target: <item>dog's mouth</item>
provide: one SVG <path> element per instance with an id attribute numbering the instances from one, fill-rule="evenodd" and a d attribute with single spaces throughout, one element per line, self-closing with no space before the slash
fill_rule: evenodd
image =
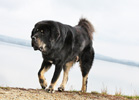
<path id="1" fill-rule="evenodd" d="M 46 45 L 44 43 L 43 45 L 39 47 L 39 50 L 44 53 L 46 52 Z"/>
<path id="2" fill-rule="evenodd" d="M 44 53 L 46 52 L 46 44 L 45 44 L 42 42 L 37 42 L 32 40 L 32 48 L 33 46 L 34 50 L 38 50 Z"/>

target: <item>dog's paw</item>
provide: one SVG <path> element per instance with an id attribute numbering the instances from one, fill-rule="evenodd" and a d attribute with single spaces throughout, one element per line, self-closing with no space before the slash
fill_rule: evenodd
<path id="1" fill-rule="evenodd" d="M 42 89 L 46 89 L 47 85 L 47 84 L 46 80 L 40 80 L 40 84 L 42 88 Z"/>
<path id="2" fill-rule="evenodd" d="M 45 90 L 49 93 L 54 93 L 55 92 L 54 89 L 49 87 L 49 88 Z"/>
<path id="3" fill-rule="evenodd" d="M 58 89 L 59 92 L 63 92 L 64 91 L 64 87 L 62 86 L 61 85 Z"/>
<path id="4" fill-rule="evenodd" d="M 47 85 L 48 84 L 41 84 L 42 89 L 46 89 Z"/>
<path id="5" fill-rule="evenodd" d="M 86 93 L 86 90 L 81 90 L 80 93 Z"/>

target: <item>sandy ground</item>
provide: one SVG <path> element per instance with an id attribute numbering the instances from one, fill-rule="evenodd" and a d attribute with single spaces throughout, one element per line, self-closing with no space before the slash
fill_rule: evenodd
<path id="1" fill-rule="evenodd" d="M 44 90 L 38 89 L 32 89 L 16 88 L 10 88 L 1 87 L 0 90 L 0 100 L 127 100 L 126 98 L 122 97 L 115 96 L 109 95 L 105 95 L 93 93 L 82 93 L 70 91 L 69 92 L 65 91 L 67 92 L 58 92 L 56 91 L 55 93 L 51 94 L 52 93 L 48 93 Z"/>

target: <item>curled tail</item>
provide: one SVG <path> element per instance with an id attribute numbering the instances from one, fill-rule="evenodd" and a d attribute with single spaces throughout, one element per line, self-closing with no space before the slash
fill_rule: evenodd
<path id="1" fill-rule="evenodd" d="M 86 19 L 85 18 L 81 18 L 78 24 L 80 26 L 85 29 L 85 30 L 88 34 L 91 40 L 93 39 L 93 32 L 95 32 L 93 25 Z"/>

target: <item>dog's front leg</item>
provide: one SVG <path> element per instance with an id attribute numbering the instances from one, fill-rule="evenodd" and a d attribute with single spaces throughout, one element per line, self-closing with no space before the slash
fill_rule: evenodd
<path id="1" fill-rule="evenodd" d="M 57 64 L 55 67 L 55 71 L 53 77 L 51 81 L 51 83 L 48 89 L 45 90 L 50 93 L 54 93 L 54 90 L 56 83 L 57 82 L 61 72 L 63 65 L 61 64 Z"/>
<path id="2" fill-rule="evenodd" d="M 48 71 L 52 64 L 48 62 L 44 61 L 43 62 L 41 68 L 38 73 L 38 76 L 41 87 L 44 89 L 47 87 L 47 83 L 45 78 L 44 75 L 45 72 Z"/>

